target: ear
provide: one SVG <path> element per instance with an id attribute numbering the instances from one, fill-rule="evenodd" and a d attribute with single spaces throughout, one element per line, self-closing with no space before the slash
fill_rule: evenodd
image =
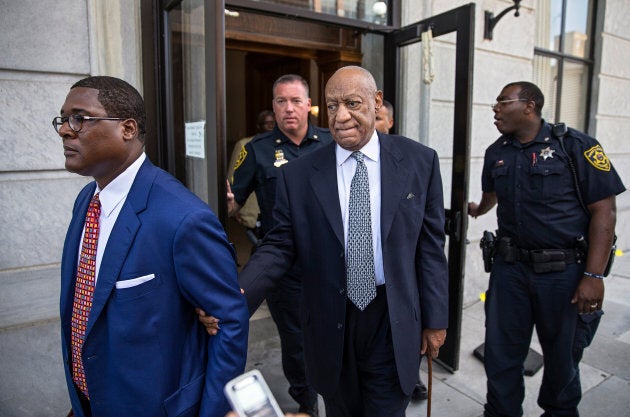
<path id="1" fill-rule="evenodd" d="M 375 94 L 375 111 L 378 111 L 383 105 L 383 94 L 381 90 L 377 90 Z"/>
<path id="2" fill-rule="evenodd" d="M 524 111 L 525 114 L 535 114 L 535 102 L 533 101 L 528 101 L 526 104 Z"/>
<path id="3" fill-rule="evenodd" d="M 138 127 L 136 119 L 127 119 L 120 123 L 123 130 L 123 140 L 131 140 L 138 137 Z"/>

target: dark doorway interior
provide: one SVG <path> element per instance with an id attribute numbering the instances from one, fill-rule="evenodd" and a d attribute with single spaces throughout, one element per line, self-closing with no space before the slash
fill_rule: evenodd
<path id="1" fill-rule="evenodd" d="M 317 79 L 317 65 L 312 59 L 259 52 L 245 51 L 234 49 L 226 49 L 226 75 L 227 95 L 226 99 L 227 121 L 227 150 L 228 160 L 234 149 L 235 144 L 241 139 L 258 133 L 256 123 L 258 114 L 263 110 L 272 110 L 272 87 L 275 80 L 283 74 L 297 74 L 303 77 L 311 87 L 310 95 L 314 106 L 319 95 L 317 80 L 313 83 L 312 78 Z M 252 244 L 247 238 L 244 227 L 239 224 L 233 219 L 228 219 L 226 227 L 230 239 L 236 246 L 239 265 L 244 265 L 249 257 Z M 317 120 L 313 117 L 310 122 L 317 124 Z"/>
<path id="2" fill-rule="evenodd" d="M 246 59 L 246 106 L 248 117 L 247 125 L 249 130 L 255 130 L 255 118 L 259 111 L 270 108 L 273 99 L 272 92 L 272 86 L 275 80 L 282 75 L 291 73 L 302 76 L 311 86 L 310 73 L 310 60 L 282 56 L 257 53 L 248 53 Z"/>
<path id="3" fill-rule="evenodd" d="M 319 92 L 311 81 L 311 68 L 316 65 L 311 60 L 264 53 L 239 51 L 227 49 L 226 54 L 227 115 L 227 143 L 228 155 L 230 155 L 235 142 L 244 137 L 251 136 L 257 133 L 256 120 L 259 113 L 263 110 L 272 110 L 272 87 L 275 80 L 281 75 L 290 73 L 302 76 L 310 85 L 314 105 Z"/>

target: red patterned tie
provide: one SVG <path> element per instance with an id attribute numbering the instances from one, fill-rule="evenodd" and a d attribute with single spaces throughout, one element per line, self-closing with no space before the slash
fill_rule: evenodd
<path id="1" fill-rule="evenodd" d="M 85 221 L 85 228 L 77 273 L 71 322 L 71 338 L 73 379 L 78 388 L 89 398 L 81 353 L 83 346 L 89 314 L 92 306 L 95 282 L 96 259 L 99 230 L 99 220 L 101 209 L 98 193 L 93 196 L 89 205 Z"/>

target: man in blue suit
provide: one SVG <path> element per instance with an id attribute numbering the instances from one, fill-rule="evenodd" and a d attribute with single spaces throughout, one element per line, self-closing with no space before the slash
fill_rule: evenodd
<path id="1" fill-rule="evenodd" d="M 239 280 L 247 298 L 250 311 L 254 311 L 266 295 L 294 263 L 304 272 L 301 317 L 304 335 L 305 361 L 310 382 L 324 398 L 327 417 L 403 416 L 418 377 L 420 353 L 427 353 L 435 358 L 445 338 L 448 319 L 448 277 L 444 246 L 444 210 L 441 178 L 436 152 L 408 138 L 375 132 L 375 114 L 382 105 L 382 92 L 378 91 L 372 75 L 363 68 L 351 66 L 339 69 L 328 81 L 325 91 L 330 130 L 335 142 L 283 166 L 278 175 L 274 225 L 242 271 Z M 371 236 L 364 239 L 372 249 L 368 261 L 357 268 L 372 271 L 362 276 L 364 286 L 372 289 L 367 305 L 349 300 L 355 291 L 347 280 L 352 264 L 349 248 L 349 218 L 356 215 L 350 204 L 355 170 L 362 162 L 366 166 L 369 188 L 369 202 L 365 201 L 363 207 L 369 205 Z"/>
<path id="2" fill-rule="evenodd" d="M 143 152 L 146 116 L 142 96 L 126 82 L 112 77 L 89 77 L 74 84 L 53 124 L 63 141 L 66 170 L 95 178 L 77 196 L 63 250 L 60 301 L 62 350 L 72 412 L 76 416 L 224 416 L 229 408 L 222 392 L 224 384 L 244 371 L 247 349 L 248 311 L 237 282 L 235 257 L 221 225 L 208 206 L 170 175 L 152 164 Z M 195 306 L 213 312 L 221 321 L 221 333 L 211 339 L 196 319 Z"/>

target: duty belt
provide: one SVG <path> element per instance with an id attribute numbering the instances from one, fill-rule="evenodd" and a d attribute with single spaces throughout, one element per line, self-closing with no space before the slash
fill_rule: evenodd
<path id="1" fill-rule="evenodd" d="M 510 263 L 514 262 L 545 263 L 564 262 L 565 264 L 578 263 L 582 262 L 584 255 L 581 250 L 575 248 L 565 249 L 525 249 L 515 246 L 510 239 L 502 238 L 498 240 L 497 248 L 497 252 L 505 261 Z"/>

